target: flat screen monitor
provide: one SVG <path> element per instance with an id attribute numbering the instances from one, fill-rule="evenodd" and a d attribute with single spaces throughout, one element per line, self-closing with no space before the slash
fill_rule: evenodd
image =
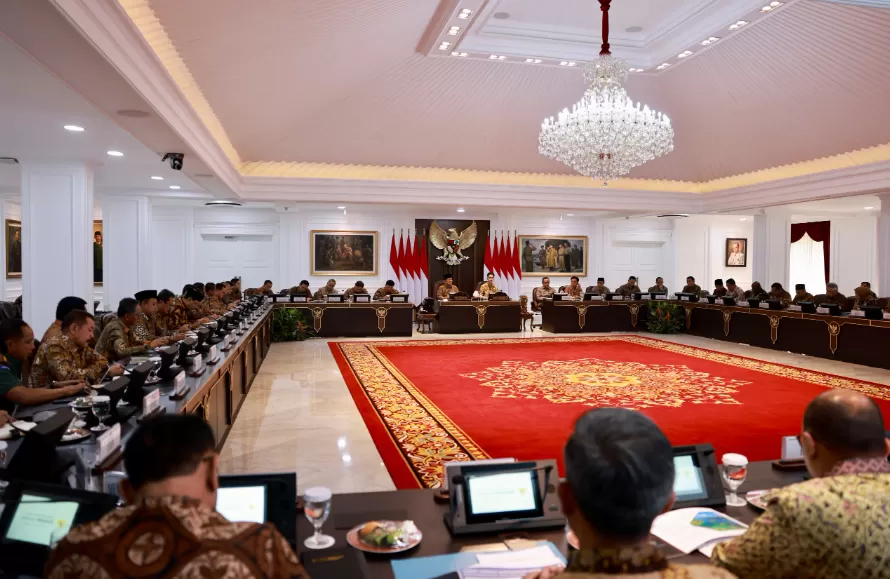
<path id="1" fill-rule="evenodd" d="M 283 473 L 219 476 L 220 487 L 217 492 L 216 510 L 229 520 L 235 522 L 273 523 L 291 545 L 296 545 L 296 510 L 297 490 L 296 473 Z"/>
<path id="2" fill-rule="evenodd" d="M 539 473 L 534 462 L 515 463 L 483 466 L 463 469 L 465 496 L 466 494 L 466 520 L 468 524 L 473 524 L 515 519 L 524 519 L 544 516 L 539 480 Z"/>
<path id="3" fill-rule="evenodd" d="M 9 574 L 23 573 L 39 576 L 45 565 L 53 544 L 66 535 L 72 527 L 97 520 L 116 507 L 116 496 L 27 481 L 17 481 L 10 484 L 3 498 L 6 505 L 0 517 L 0 569 Z"/>
<path id="4" fill-rule="evenodd" d="M 143 386 L 149 374 L 153 368 L 155 363 L 151 361 L 147 361 L 138 365 L 130 372 L 129 383 L 125 396 L 127 403 L 132 406 L 138 406 L 142 404 L 142 399 L 144 395 Z"/>
<path id="5" fill-rule="evenodd" d="M 409 294 L 405 293 L 401 293 L 399 294 L 393 294 L 390 301 L 393 303 L 408 303 Z"/>
<path id="6" fill-rule="evenodd" d="M 673 447 L 673 458 L 675 470 L 674 491 L 676 495 L 675 508 L 696 507 L 716 507 L 725 505 L 725 497 L 719 472 L 717 468 L 715 453 L 712 444 Z"/>
<path id="7" fill-rule="evenodd" d="M 56 452 L 56 448 L 65 432 L 76 416 L 72 409 L 66 407 L 54 411 L 54 415 L 45 420 L 27 432 L 20 446 L 11 459 L 6 471 L 8 477 L 16 479 L 46 482 L 56 482 L 62 472 L 71 461 L 60 458 Z"/>

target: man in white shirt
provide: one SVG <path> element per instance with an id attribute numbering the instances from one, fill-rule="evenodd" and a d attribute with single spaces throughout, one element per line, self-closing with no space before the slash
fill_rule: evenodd
<path id="1" fill-rule="evenodd" d="M 735 280 L 731 278 L 726 280 L 726 285 L 727 293 L 722 297 L 727 298 L 734 298 L 736 301 L 736 303 L 746 300 L 745 292 L 741 288 L 737 286 Z"/>

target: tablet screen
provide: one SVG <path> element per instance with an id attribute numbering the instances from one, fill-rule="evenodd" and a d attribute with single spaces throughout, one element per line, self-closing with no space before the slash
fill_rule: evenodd
<path id="1" fill-rule="evenodd" d="M 235 522 L 247 522 L 262 523 L 266 522 L 266 515 L 267 489 L 265 485 L 257 486 L 223 487 L 217 490 L 217 497 L 216 510 L 230 521 Z"/>
<path id="2" fill-rule="evenodd" d="M 509 513 L 530 512 L 538 509 L 537 492 L 537 481 L 534 471 L 526 471 L 508 472 L 483 476 L 475 476 L 467 477 L 470 509 L 470 515 L 489 515 L 499 513 Z"/>
<path id="3" fill-rule="evenodd" d="M 80 505 L 76 502 L 70 501 L 55 501 L 47 497 L 23 493 L 6 533 L 6 540 L 23 542 L 46 546 L 50 546 L 66 535 L 71 528 Z"/>
<path id="4" fill-rule="evenodd" d="M 697 462 L 696 457 L 692 455 L 680 455 L 674 457 L 675 474 L 674 491 L 676 494 L 676 501 L 681 502 L 695 500 L 699 500 L 707 498 L 708 494 L 703 475 L 700 466 Z"/>

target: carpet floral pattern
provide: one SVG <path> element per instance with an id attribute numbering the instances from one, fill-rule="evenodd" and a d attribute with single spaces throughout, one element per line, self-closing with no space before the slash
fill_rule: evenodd
<path id="1" fill-rule="evenodd" d="M 562 447 L 577 416 L 593 407 L 618 406 L 638 410 L 653 418 L 675 445 L 712 443 L 717 453 L 740 452 L 753 461 L 779 458 L 781 436 L 798 434 L 803 410 L 812 398 L 827 388 L 848 388 L 873 397 L 890 417 L 890 387 L 877 384 L 634 335 L 612 335 L 535 339 L 430 340 L 330 342 L 330 349 L 397 489 L 441 487 L 444 463 L 510 456 L 519 459 L 557 458 L 561 465 Z"/>

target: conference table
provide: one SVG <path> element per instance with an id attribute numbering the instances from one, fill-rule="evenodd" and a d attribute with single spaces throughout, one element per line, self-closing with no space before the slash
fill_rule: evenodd
<path id="1" fill-rule="evenodd" d="M 439 333 L 446 334 L 479 333 L 492 333 L 515 332 L 521 330 L 521 302 L 513 300 L 436 300 L 434 304 L 434 311 L 437 315 L 436 328 Z"/>
<path id="2" fill-rule="evenodd" d="M 704 337 L 886 369 L 890 369 L 890 358 L 882 346 L 890 341 L 890 320 L 872 320 L 851 315 L 810 314 L 788 310 L 777 310 L 671 300 L 667 302 L 681 307 L 684 318 L 683 330 L 689 334 Z M 609 332 L 646 331 L 651 301 L 560 301 L 546 300 L 541 303 L 542 331 L 554 333 Z"/>
<path id="3" fill-rule="evenodd" d="M 311 302 L 300 303 L 280 302 L 273 304 L 275 309 L 297 310 L 303 313 L 306 320 L 311 323 L 318 337 L 375 337 L 411 336 L 413 332 L 414 305 L 408 302 L 404 303 L 384 301 L 360 302 Z"/>
<path id="4" fill-rule="evenodd" d="M 205 368 L 198 376 L 186 375 L 184 396 L 176 401 L 170 398 L 173 388 L 173 381 L 161 381 L 156 386 L 161 393 L 160 408 L 165 414 L 190 413 L 199 416 L 209 424 L 217 442 L 217 449 L 221 450 L 246 396 L 271 346 L 272 307 L 261 307 L 234 344 L 228 351 L 217 351 L 218 362 L 211 365 L 207 354 L 203 355 Z M 93 435 L 81 442 L 62 444 L 56 448 L 60 463 L 71 463 L 76 470 L 77 487 L 92 490 L 104 490 L 104 475 L 111 471 L 122 470 L 121 453 L 115 453 L 100 464 L 96 464 L 98 445 Z M 18 408 L 15 418 L 30 418 L 43 411 L 54 411 L 66 407 L 65 400 L 45 404 Z M 0 479 L 13 460 L 24 439 L 8 440 L 6 460 L 0 468 Z M 141 411 L 121 424 L 121 441 L 123 445 L 137 426 Z"/>
<path id="5" fill-rule="evenodd" d="M 346 547 L 345 536 L 349 529 L 369 520 L 413 520 L 423 534 L 423 541 L 414 549 L 399 555 L 390 556 L 365 554 L 371 577 L 375 579 L 390 579 L 394 577 L 390 562 L 395 558 L 425 557 L 459 552 L 463 548 L 500 542 L 517 534 L 494 534 L 452 537 L 444 523 L 444 517 L 448 511 L 448 505 L 434 502 L 435 490 L 403 490 L 386 492 L 339 494 L 333 496 L 331 514 L 321 530 L 337 540 L 333 548 Z M 773 469 L 769 461 L 750 463 L 746 482 L 741 487 L 740 492 L 781 487 L 804 480 L 805 471 L 781 471 Z M 563 528 L 546 531 L 523 531 L 519 536 L 528 539 L 553 542 L 563 555 L 567 555 L 569 548 Z M 746 506 L 717 509 L 749 525 L 761 513 L 753 507 Z M 314 531 L 305 516 L 297 516 L 298 551 L 306 552 L 301 542 Z M 675 561 L 686 563 L 706 563 L 709 559 L 695 551 L 692 555 L 678 557 Z"/>

